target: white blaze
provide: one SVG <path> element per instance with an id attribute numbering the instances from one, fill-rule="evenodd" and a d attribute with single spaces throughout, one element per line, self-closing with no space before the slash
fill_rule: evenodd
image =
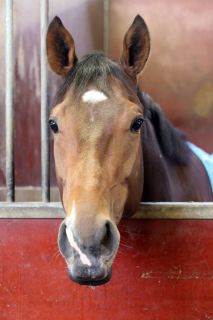
<path id="1" fill-rule="evenodd" d="M 83 95 L 82 98 L 83 101 L 87 103 L 97 103 L 103 101 L 107 99 L 107 97 L 103 92 L 96 90 L 93 89 L 93 90 L 86 91 Z"/>
<path id="2" fill-rule="evenodd" d="M 82 264 L 90 266 L 92 265 L 90 261 L 86 255 L 86 254 L 83 253 L 76 242 L 73 236 L 73 234 L 71 230 L 70 225 L 75 219 L 76 210 L 75 209 L 75 204 L 73 200 L 73 205 L 70 216 L 68 219 L 67 224 L 66 232 L 68 240 L 71 246 L 76 250 L 80 257 Z"/>
<path id="3" fill-rule="evenodd" d="M 66 228 L 66 233 L 70 244 L 78 253 L 80 257 L 80 261 L 81 259 L 82 264 L 90 266 L 92 265 L 90 261 L 87 256 L 83 253 L 74 239 L 72 232 L 70 229 L 71 228 Z"/>

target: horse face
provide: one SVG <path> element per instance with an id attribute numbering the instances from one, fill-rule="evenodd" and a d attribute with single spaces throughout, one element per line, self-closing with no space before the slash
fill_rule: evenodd
<path id="1" fill-rule="evenodd" d="M 59 19 L 55 18 L 49 27 L 47 35 L 47 48 L 49 64 L 56 73 L 67 76 L 66 85 L 66 91 L 60 101 L 53 109 L 50 116 L 50 125 L 54 133 L 54 154 L 57 179 L 66 216 L 60 227 L 58 239 L 59 248 L 67 263 L 70 277 L 75 281 L 81 284 L 94 285 L 103 284 L 110 279 L 112 263 L 118 249 L 120 236 L 116 226 L 121 218 L 124 208 L 131 214 L 135 211 L 139 202 L 142 189 L 142 183 L 140 130 L 143 120 L 143 110 L 138 100 L 134 83 L 137 75 L 142 69 L 148 56 L 149 45 L 145 42 L 149 40 L 147 28 L 142 18 L 137 16 L 124 39 L 124 50 L 120 67 L 102 55 L 96 54 L 87 56 L 77 63 L 77 58 L 75 54 L 74 41 Z M 140 53 L 143 47 L 144 54 Z"/>

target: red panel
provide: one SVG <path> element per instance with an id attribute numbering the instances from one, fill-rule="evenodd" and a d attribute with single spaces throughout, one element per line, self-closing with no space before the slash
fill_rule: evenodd
<path id="1" fill-rule="evenodd" d="M 93 289 L 80 286 L 71 282 L 66 275 L 66 267 L 62 258 L 58 256 L 56 243 L 59 220 L 1 220 L 0 229 L 1 238 L 0 285 L 0 309 L 1 319 L 12 320 L 27 319 L 34 320 L 71 320 L 105 320 L 134 320 L 192 320 L 213 319 L 213 221 L 177 221 L 167 220 L 123 221 L 121 226 L 122 234 L 122 244 L 114 266 L 112 281 L 104 286 Z"/>

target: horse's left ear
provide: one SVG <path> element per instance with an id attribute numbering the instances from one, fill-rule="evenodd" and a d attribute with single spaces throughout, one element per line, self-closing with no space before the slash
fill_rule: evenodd
<path id="1" fill-rule="evenodd" d="M 123 51 L 121 59 L 121 64 L 125 72 L 135 81 L 137 76 L 143 69 L 149 56 L 150 50 L 150 38 L 148 29 L 143 19 L 140 15 L 137 15 L 134 20 L 132 24 L 126 34 L 124 38 L 123 45 Z"/>
<path id="2" fill-rule="evenodd" d="M 52 70 L 58 74 L 62 76 L 66 76 L 77 61 L 77 58 L 75 52 L 75 48 L 74 41 L 71 35 L 61 22 L 60 18 L 55 17 L 50 24 L 47 31 L 46 42 L 48 62 Z"/>

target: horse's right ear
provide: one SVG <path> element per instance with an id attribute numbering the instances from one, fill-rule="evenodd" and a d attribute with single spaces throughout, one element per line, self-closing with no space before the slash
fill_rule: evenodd
<path id="1" fill-rule="evenodd" d="M 143 69 L 149 56 L 150 50 L 150 38 L 148 29 L 145 22 L 141 16 L 137 15 L 134 20 L 132 24 L 126 34 L 124 38 L 123 45 L 123 51 L 121 59 L 121 64 L 125 72 L 135 81 L 137 76 Z"/>
<path id="2" fill-rule="evenodd" d="M 50 24 L 47 31 L 46 41 L 47 51 L 48 62 L 52 70 L 56 73 L 62 76 L 66 76 L 71 69 L 77 61 L 77 57 L 75 53 L 75 48 L 74 41 L 71 35 L 68 31 L 63 25 L 61 21 L 58 17 L 55 17 Z"/>

